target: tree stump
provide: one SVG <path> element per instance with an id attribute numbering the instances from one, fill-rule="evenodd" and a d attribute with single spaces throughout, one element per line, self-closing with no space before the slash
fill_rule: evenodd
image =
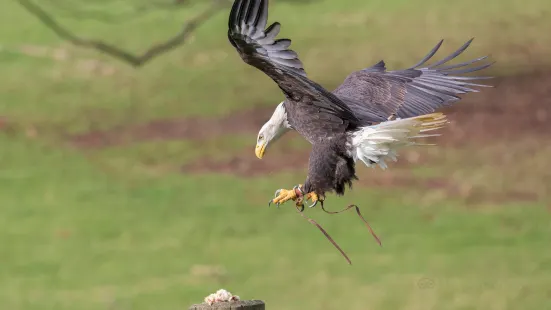
<path id="1" fill-rule="evenodd" d="M 265 310 L 265 303 L 260 300 L 243 300 L 241 301 L 219 302 L 209 305 L 205 303 L 200 304 L 196 304 L 189 307 L 189 310 Z"/>

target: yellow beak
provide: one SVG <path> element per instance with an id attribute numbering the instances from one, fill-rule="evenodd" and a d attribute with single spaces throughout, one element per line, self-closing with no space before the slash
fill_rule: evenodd
<path id="1" fill-rule="evenodd" d="M 266 146 L 263 142 L 262 144 L 257 144 L 255 148 L 255 152 L 256 156 L 260 159 L 262 159 L 263 155 L 264 155 L 265 147 Z"/>

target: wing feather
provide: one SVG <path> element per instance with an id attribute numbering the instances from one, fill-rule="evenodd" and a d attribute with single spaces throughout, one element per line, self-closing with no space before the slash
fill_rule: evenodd
<path id="1" fill-rule="evenodd" d="M 404 70 L 387 71 L 383 60 L 371 67 L 351 73 L 340 86 L 333 91 L 337 96 L 347 98 L 351 97 L 356 99 L 356 103 L 352 107 L 354 112 L 358 114 L 357 102 L 361 102 L 387 114 L 394 114 L 401 118 L 411 117 L 433 112 L 439 108 L 450 105 L 460 100 L 459 95 L 474 92 L 478 92 L 477 87 L 492 87 L 475 81 L 493 78 L 485 76 L 460 76 L 465 74 L 483 70 L 491 66 L 493 62 L 489 63 L 483 62 L 489 57 L 485 56 L 457 64 L 445 65 L 460 55 L 471 45 L 473 39 L 470 39 L 451 54 L 431 65 L 425 65 L 437 52 L 442 45 L 443 40 L 439 41 L 418 63 Z M 360 119 L 365 119 L 364 115 L 358 115 Z M 372 122 L 379 122 L 374 118 Z M 393 84 L 386 82 L 392 80 Z"/>
<path id="2" fill-rule="evenodd" d="M 428 67 L 430 69 L 437 67 L 455 58 L 465 51 L 470 45 L 474 39 L 475 38 L 472 38 L 469 40 L 457 50 L 453 53 L 441 60 Z"/>
<path id="3" fill-rule="evenodd" d="M 414 69 L 419 67 L 426 63 L 429 59 L 433 57 L 439 49 L 443 43 L 444 40 L 440 40 L 438 44 L 420 61 L 416 64 L 414 66 L 410 67 L 410 69 Z"/>
<path id="4" fill-rule="evenodd" d="M 360 122 L 348 105 L 336 96 L 308 78 L 303 65 L 296 52 L 290 49 L 291 39 L 276 39 L 282 27 L 279 22 L 275 22 L 267 27 L 268 15 L 268 0 L 235 0 L 230 13 L 228 25 L 228 39 L 235 48 L 244 62 L 262 71 L 276 82 L 287 98 L 285 105 L 291 125 L 311 142 L 321 139 L 336 132 L 342 133 L 350 126 L 355 127 Z"/>

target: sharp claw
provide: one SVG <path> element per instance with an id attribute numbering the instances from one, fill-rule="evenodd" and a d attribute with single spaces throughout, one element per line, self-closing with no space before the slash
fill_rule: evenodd
<path id="1" fill-rule="evenodd" d="M 309 208 L 315 207 L 318 203 L 319 200 L 316 200 L 314 203 L 309 206 Z"/>
<path id="2" fill-rule="evenodd" d="M 297 205 L 295 206 L 300 209 L 299 210 L 301 213 L 304 209 L 304 205 L 303 201 L 297 201 L 295 205 Z"/>
<path id="3" fill-rule="evenodd" d="M 274 197 L 278 197 L 281 191 L 281 189 L 277 190 L 276 189 L 274 196 Z"/>
<path id="4" fill-rule="evenodd" d="M 269 208 L 270 207 L 273 201 L 274 200 L 270 200 L 268 203 Z"/>

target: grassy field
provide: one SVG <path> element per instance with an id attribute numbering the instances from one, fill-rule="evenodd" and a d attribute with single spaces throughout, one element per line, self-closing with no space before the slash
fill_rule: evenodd
<path id="1" fill-rule="evenodd" d="M 329 197 L 328 208 L 335 210 L 355 201 L 384 242 L 380 249 L 354 214 L 327 215 L 316 209 L 307 210 L 340 244 L 354 263 L 350 267 L 318 230 L 298 216 L 291 205 L 268 209 L 266 205 L 276 188 L 287 188 L 304 181 L 305 165 L 294 166 L 284 156 L 291 151 L 301 155 L 307 144 L 294 134 L 286 138 L 261 161 L 253 160 L 257 121 L 268 118 L 272 106 L 283 99 L 279 90 L 266 76 L 243 64 L 226 39 L 227 9 L 199 28 L 189 43 L 138 69 L 92 50 L 77 48 L 59 39 L 13 0 L 0 3 L 0 19 L 11 27 L 0 27 L 0 303 L 2 309 L 184 309 L 222 287 L 246 299 L 264 299 L 270 309 L 537 309 L 543 309 L 551 303 L 551 249 L 549 136 L 521 136 L 508 141 L 497 136 L 491 143 L 475 143 L 406 152 L 400 162 L 384 172 L 360 168 L 361 182 L 344 198 Z M 463 59 L 489 54 L 498 62 L 491 73 L 511 76 L 551 64 L 551 36 L 544 35 L 551 26 L 549 1 L 473 0 L 318 1 L 298 4 L 274 0 L 270 17 L 283 23 L 282 35 L 291 37 L 311 77 L 331 89 L 340 83 L 347 73 L 385 59 L 390 70 L 414 64 L 442 38 L 446 40 L 439 57 L 455 49 L 471 37 L 477 37 Z M 199 5 L 172 12 L 159 10 L 116 24 L 66 16 L 51 0 L 45 8 L 76 33 L 114 43 L 131 51 L 139 51 L 179 30 L 183 21 L 205 8 Z M 124 12 L 129 3 L 111 2 L 101 6 L 103 12 Z M 183 169 L 208 159 L 220 165 L 220 169 Z M 101 132 L 104 138 L 119 134 L 110 144 L 86 142 Z M 274 161 L 281 163 L 258 174 L 250 172 Z M 253 109 L 260 111 L 232 121 L 232 115 Z M 182 130 L 182 124 L 196 124 L 197 130 Z M 217 131 L 204 128 L 216 124 Z"/>

